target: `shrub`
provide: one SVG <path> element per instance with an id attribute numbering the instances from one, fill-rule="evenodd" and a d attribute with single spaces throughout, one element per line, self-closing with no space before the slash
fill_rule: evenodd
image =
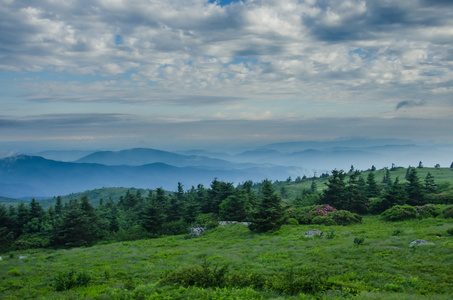
<path id="1" fill-rule="evenodd" d="M 196 224 L 198 224 L 202 227 L 209 229 L 212 229 L 218 226 L 218 221 L 214 216 L 214 214 L 210 213 L 206 213 L 208 214 L 202 214 L 197 216 L 196 219 Z"/>
<path id="2" fill-rule="evenodd" d="M 360 237 L 356 237 L 353 242 L 354 242 L 355 245 L 358 246 L 363 244 L 365 239 L 362 237 L 358 238 Z"/>
<path id="3" fill-rule="evenodd" d="M 329 280 L 328 276 L 312 273 L 300 273 L 302 272 L 294 273 L 292 266 L 286 274 L 278 276 L 273 276 L 271 280 L 267 281 L 267 289 L 274 290 L 285 294 L 292 295 L 296 295 L 301 293 L 310 294 L 317 294 L 323 292 L 332 288 L 333 284 Z"/>
<path id="4" fill-rule="evenodd" d="M 444 219 L 445 218 L 453 218 L 453 206 L 449 206 L 451 207 L 447 207 L 443 212 Z"/>
<path id="5" fill-rule="evenodd" d="M 39 248 L 44 248 L 48 247 L 50 243 L 48 238 L 37 235 L 22 235 L 15 241 L 13 247 L 17 250 L 23 250 Z"/>
<path id="6" fill-rule="evenodd" d="M 82 286 L 86 286 L 90 283 L 91 279 L 89 275 L 83 272 L 76 272 L 73 270 L 70 271 L 61 273 L 54 277 L 54 281 L 53 285 L 55 290 L 58 291 L 63 291 L 68 290 L 72 288 Z"/>
<path id="7" fill-rule="evenodd" d="M 189 224 L 182 219 L 181 220 L 164 223 L 162 226 L 162 234 L 167 235 L 176 235 L 183 234 L 187 233 L 189 226 Z"/>
<path id="8" fill-rule="evenodd" d="M 439 194 L 428 194 L 425 196 L 426 200 L 430 203 L 439 204 L 453 204 L 453 191 L 451 190 L 449 191 L 443 192 Z"/>
<path id="9" fill-rule="evenodd" d="M 291 208 L 287 210 L 288 215 L 290 218 L 294 218 L 301 224 L 311 224 L 334 225 L 347 225 L 356 223 L 360 223 L 362 219 L 360 215 L 344 210 L 337 210 L 329 205 L 318 205 L 302 208 Z"/>
<path id="10" fill-rule="evenodd" d="M 453 228 L 449 228 L 448 230 L 447 228 L 447 232 L 449 235 L 453 235 Z"/>
<path id="11" fill-rule="evenodd" d="M 378 198 L 370 202 L 370 203 L 368 211 L 372 214 L 380 214 L 391 207 L 391 205 L 389 201 L 386 199 Z"/>
<path id="12" fill-rule="evenodd" d="M 421 218 L 436 217 L 440 215 L 441 213 L 441 209 L 432 204 L 427 204 L 423 206 L 416 206 L 416 208 L 419 214 L 420 219 Z"/>
<path id="13" fill-rule="evenodd" d="M 418 214 L 418 213 L 416 208 L 409 205 L 396 205 L 392 207 L 383 212 L 381 215 L 384 220 L 391 221 L 398 221 L 417 218 Z"/>
<path id="14" fill-rule="evenodd" d="M 299 221 L 298 223 L 297 219 L 293 218 L 289 218 L 286 220 L 286 224 L 289 225 L 299 225 Z"/>
<path id="15" fill-rule="evenodd" d="M 186 267 L 173 271 L 169 273 L 162 279 L 161 283 L 177 283 L 181 284 L 185 286 L 196 286 L 205 288 L 212 287 L 221 287 L 225 286 L 227 281 L 228 265 L 220 266 L 219 265 L 211 266 L 210 262 L 205 261 L 201 266 L 195 265 Z"/>

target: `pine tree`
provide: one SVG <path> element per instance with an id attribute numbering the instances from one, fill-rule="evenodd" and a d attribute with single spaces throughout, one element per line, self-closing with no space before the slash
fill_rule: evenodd
<path id="1" fill-rule="evenodd" d="M 360 185 L 358 174 L 357 172 L 350 175 L 346 189 L 346 196 L 344 200 L 341 208 L 357 213 L 365 213 L 367 210 L 365 204 L 367 200 L 364 189 Z"/>
<path id="2" fill-rule="evenodd" d="M 415 168 L 411 168 L 407 180 L 408 180 L 408 184 L 406 186 L 406 190 L 408 197 L 408 199 L 407 204 L 412 205 L 420 205 L 424 204 L 424 195 L 422 186 L 418 177 L 417 172 Z"/>
<path id="3" fill-rule="evenodd" d="M 436 193 L 437 191 L 437 185 L 434 180 L 434 176 L 429 172 L 428 172 L 425 178 L 425 193 Z"/>
<path id="4" fill-rule="evenodd" d="M 168 199 L 166 195 L 165 196 L 165 191 L 161 188 L 157 188 L 155 194 L 149 197 L 142 214 L 141 223 L 144 228 L 149 232 L 156 234 L 162 234 L 162 226 L 164 223 L 166 218 L 165 211 L 166 206 Z"/>
<path id="5" fill-rule="evenodd" d="M 346 176 L 343 170 L 339 171 L 334 169 L 332 172 L 332 178 L 330 178 L 326 184 L 327 188 L 324 190 L 322 195 L 320 199 L 320 204 L 328 204 L 338 209 L 343 209 L 348 204 L 344 202 L 347 198 L 347 193 L 345 179 Z"/>
<path id="6" fill-rule="evenodd" d="M 224 200 L 230 196 L 234 194 L 234 187 L 232 183 L 228 183 L 220 181 L 218 181 L 216 177 L 211 184 L 211 187 L 208 191 L 209 200 L 210 204 L 210 212 L 215 213 L 213 214 L 218 214 L 220 209 L 220 205 L 222 202 Z"/>
<path id="7" fill-rule="evenodd" d="M 367 196 L 368 197 L 370 198 L 374 197 L 378 197 L 380 194 L 380 188 L 375 179 L 375 176 L 373 172 L 370 172 L 367 177 L 366 183 L 366 187 L 365 192 Z"/>
<path id="8" fill-rule="evenodd" d="M 382 196 L 382 198 L 386 200 L 387 202 L 387 208 L 389 208 L 395 205 L 402 205 L 407 203 L 408 197 L 407 193 L 403 185 L 399 183 L 399 178 L 397 177 L 392 185 L 386 190 Z"/>
<path id="9" fill-rule="evenodd" d="M 260 197 L 258 202 L 251 215 L 250 221 L 253 222 L 249 225 L 249 229 L 254 232 L 261 232 L 274 231 L 280 228 L 284 221 L 284 212 L 283 208 L 281 204 L 281 198 L 277 194 L 272 184 L 269 180 L 265 180 L 262 185 Z"/>

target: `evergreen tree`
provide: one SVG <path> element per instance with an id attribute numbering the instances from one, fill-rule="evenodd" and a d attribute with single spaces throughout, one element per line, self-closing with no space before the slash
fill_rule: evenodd
<path id="1" fill-rule="evenodd" d="M 453 161 L 450 166 L 450 168 L 453 168 Z"/>
<path id="2" fill-rule="evenodd" d="M 320 199 L 320 204 L 329 204 L 334 207 L 338 209 L 344 209 L 344 207 L 348 205 L 345 203 L 345 199 L 347 199 L 347 195 L 345 179 L 346 174 L 342 171 L 334 170 L 332 172 L 332 178 L 330 178 L 326 184 L 327 188 L 323 192 L 323 194 Z"/>
<path id="3" fill-rule="evenodd" d="M 408 199 L 407 204 L 412 205 L 420 205 L 424 204 L 424 195 L 422 186 L 418 177 L 417 172 L 415 168 L 411 168 L 407 180 L 408 180 L 408 184 L 406 186 L 406 190 L 408 197 Z"/>
<path id="4" fill-rule="evenodd" d="M 372 172 L 376 171 L 376 167 L 373 165 L 372 164 L 371 170 Z"/>
<path id="5" fill-rule="evenodd" d="M 386 190 L 382 196 L 382 198 L 386 200 L 387 202 L 387 208 L 389 208 L 395 205 L 403 205 L 407 203 L 408 197 L 407 193 L 403 185 L 399 183 L 399 178 L 397 177 L 392 185 Z"/>
<path id="6" fill-rule="evenodd" d="M 197 190 L 196 190 L 193 185 L 192 187 L 188 192 L 186 198 L 187 199 L 183 216 L 185 221 L 190 224 L 194 222 L 195 222 L 196 218 L 201 212 L 201 208 L 200 204 L 197 200 L 198 195 L 197 194 Z"/>
<path id="7" fill-rule="evenodd" d="M 423 168 L 424 167 L 422 162 L 420 160 L 418 167 L 419 168 Z"/>
<path id="8" fill-rule="evenodd" d="M 428 172 L 425 178 L 425 193 L 436 193 L 437 191 L 437 185 L 434 180 L 434 176 L 429 172 Z"/>
<path id="9" fill-rule="evenodd" d="M 63 212 L 63 207 L 62 203 L 61 196 L 59 196 L 56 198 L 55 211 L 56 216 L 61 216 Z"/>
<path id="10" fill-rule="evenodd" d="M 388 187 L 389 185 L 390 187 L 392 183 L 390 174 L 389 169 L 385 169 L 385 175 L 383 176 L 382 183 L 386 185 Z"/>
<path id="11" fill-rule="evenodd" d="M 251 191 L 246 189 L 248 188 L 243 186 L 235 192 L 235 194 L 228 197 L 221 203 L 220 208 L 220 212 L 219 214 L 221 219 L 228 221 L 246 221 L 246 219 L 250 209 L 249 194 Z"/>
<path id="12" fill-rule="evenodd" d="M 171 222 L 179 220 L 183 217 L 185 201 L 185 196 L 183 188 L 183 186 L 179 181 L 176 194 L 171 196 L 169 199 L 169 201 L 166 212 L 167 215 L 166 222 Z"/>
<path id="13" fill-rule="evenodd" d="M 312 194 L 317 194 L 317 184 L 315 180 L 313 179 L 311 183 L 310 190 Z"/>
<path id="14" fill-rule="evenodd" d="M 213 214 L 218 214 L 220 209 L 220 205 L 222 202 L 224 200 L 230 196 L 234 194 L 234 187 L 232 183 L 228 183 L 220 181 L 218 181 L 216 177 L 211 184 L 211 187 L 208 191 L 209 200 L 210 204 L 210 212 L 215 213 Z"/>
<path id="15" fill-rule="evenodd" d="M 348 173 L 354 173 L 355 171 L 354 167 L 352 164 Z"/>
<path id="16" fill-rule="evenodd" d="M 156 193 L 149 198 L 145 206 L 144 210 L 142 214 L 142 226 L 149 232 L 156 234 L 162 234 L 162 225 L 164 224 L 166 217 L 165 212 L 166 204 L 168 200 L 164 190 L 161 188 L 157 188 Z"/>
<path id="17" fill-rule="evenodd" d="M 368 210 L 365 205 L 367 198 L 365 194 L 364 186 L 361 188 L 357 172 L 350 175 L 346 189 L 346 196 L 342 204 L 341 208 L 352 212 L 359 213 L 364 213 Z M 365 182 L 363 181 L 362 186 Z"/>
<path id="18" fill-rule="evenodd" d="M 365 192 L 367 197 L 371 198 L 372 197 L 378 197 L 380 194 L 380 188 L 375 179 L 375 176 L 373 172 L 369 172 L 367 177 L 366 184 Z"/>
<path id="19" fill-rule="evenodd" d="M 13 228 L 11 228 L 11 220 L 10 215 L 8 211 L 4 205 L 0 205 L 0 251 L 8 249 L 12 243 L 14 239 L 14 235 Z"/>
<path id="20" fill-rule="evenodd" d="M 261 188 L 261 192 L 259 200 L 251 215 L 250 221 L 252 222 L 249 226 L 249 230 L 256 232 L 261 232 L 274 231 L 280 228 L 284 221 L 284 210 L 281 204 L 281 198 L 277 194 L 272 184 L 269 180 L 264 180 Z"/>
<path id="21" fill-rule="evenodd" d="M 54 231 L 54 234 L 51 239 L 52 244 L 56 246 L 74 247 L 90 245 L 86 242 L 85 223 L 86 219 L 84 217 L 83 212 L 80 208 L 80 205 L 77 199 L 73 199 L 68 203 L 68 207 L 64 212 L 62 221 Z"/>

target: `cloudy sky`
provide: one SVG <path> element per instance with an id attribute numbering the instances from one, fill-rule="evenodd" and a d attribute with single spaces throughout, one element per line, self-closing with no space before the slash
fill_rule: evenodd
<path id="1" fill-rule="evenodd" d="M 121 149 L 142 146 L 166 149 L 173 147 L 198 148 L 211 145 L 252 144 L 286 141 L 325 140 L 356 136 L 375 138 L 401 138 L 424 142 L 452 143 L 453 136 L 453 0 L 344 0 L 255 0 L 233 1 L 181 0 L 0 0 L 0 149 L 20 151 L 20 147 L 51 148 Z"/>

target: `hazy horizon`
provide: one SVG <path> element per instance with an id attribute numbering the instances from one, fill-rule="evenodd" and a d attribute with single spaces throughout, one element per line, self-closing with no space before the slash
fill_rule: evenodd
<path id="1" fill-rule="evenodd" d="M 379 1 L 351 0 L 347 1 L 315 0 L 212 1 L 202 0 L 181 1 L 165 0 L 147 1 L 95 0 L 88 3 L 68 1 L 21 1 L 1 0 L 0 8 L 2 14 L 0 44 L 0 153 L 29 152 L 57 149 L 115 150 L 142 147 L 168 150 L 185 149 L 243 149 L 277 142 L 327 140 L 354 137 L 405 139 L 424 144 L 451 144 L 453 140 L 453 43 L 453 1 Z"/>

